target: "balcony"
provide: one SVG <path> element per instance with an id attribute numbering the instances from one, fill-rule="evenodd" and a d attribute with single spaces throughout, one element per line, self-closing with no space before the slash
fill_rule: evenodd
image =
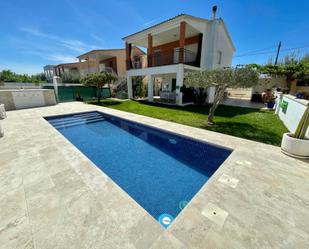
<path id="1" fill-rule="evenodd" d="M 143 64 L 141 60 L 139 59 L 133 59 L 132 62 L 132 68 L 135 69 L 139 69 L 143 67 Z"/>
<path id="2" fill-rule="evenodd" d="M 196 60 L 196 53 L 186 49 L 181 49 L 177 48 L 177 49 L 162 51 L 155 52 L 152 54 L 148 56 L 148 67 L 152 67 L 168 65 L 177 64 L 182 63 L 194 66 L 199 66 Z"/>
<path id="3" fill-rule="evenodd" d="M 200 65 L 200 60 L 196 53 L 186 49 L 176 48 L 174 49 L 154 52 L 154 53 L 147 56 L 147 59 L 148 67 L 154 67 L 170 65 L 177 64 L 181 63 L 197 67 L 201 66 Z M 140 61 L 132 59 L 130 67 L 129 65 L 130 70 L 131 69 L 141 68 L 140 65 Z M 127 63 L 129 63 L 128 60 Z"/>

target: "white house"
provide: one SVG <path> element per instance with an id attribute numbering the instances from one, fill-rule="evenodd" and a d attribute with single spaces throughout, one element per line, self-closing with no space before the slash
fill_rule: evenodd
<path id="1" fill-rule="evenodd" d="M 224 22 L 221 18 L 216 18 L 216 5 L 213 8 L 213 18 L 210 20 L 189 15 L 183 14 L 177 16 L 153 26 L 130 35 L 123 38 L 125 42 L 126 46 L 127 78 L 128 90 L 128 97 L 132 99 L 132 77 L 137 76 L 147 76 L 148 82 L 148 101 L 153 101 L 154 97 L 164 99 L 179 105 L 183 105 L 183 95 L 181 91 L 183 84 L 185 71 L 196 70 L 222 68 L 231 66 L 232 58 L 235 48 Z M 147 49 L 147 67 L 138 69 L 134 68 L 134 59 L 131 55 L 132 51 L 132 46 L 138 46 Z"/>

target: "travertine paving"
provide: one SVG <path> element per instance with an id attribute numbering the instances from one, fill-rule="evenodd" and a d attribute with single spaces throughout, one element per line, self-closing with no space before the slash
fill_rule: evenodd
<path id="1" fill-rule="evenodd" d="M 5 136 L 0 139 L 0 248 L 10 249 L 15 248 L 61 248 L 65 249 L 74 248 L 169 248 L 294 248 L 309 248 L 309 163 L 286 157 L 280 152 L 280 148 L 173 123 L 106 108 L 74 102 L 55 106 L 7 112 L 7 120 L 0 121 L 3 125 Z M 140 206 L 59 133 L 41 117 L 45 116 L 87 111 L 98 110 L 107 113 L 234 149 L 231 155 L 180 214 L 168 229 L 164 229 Z"/>

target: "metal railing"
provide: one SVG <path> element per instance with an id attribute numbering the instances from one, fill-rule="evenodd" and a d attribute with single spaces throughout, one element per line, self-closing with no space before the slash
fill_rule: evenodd
<path id="1" fill-rule="evenodd" d="M 133 60 L 132 63 L 132 65 L 134 69 L 138 69 L 142 68 L 142 61 L 138 60 Z"/>
<path id="2" fill-rule="evenodd" d="M 110 67 L 104 66 L 106 67 L 101 67 L 100 70 L 100 72 L 107 72 L 117 75 L 117 74 L 112 67 Z"/>
<path id="3" fill-rule="evenodd" d="M 191 51 L 186 49 L 176 48 L 178 49 L 173 49 L 162 51 L 154 52 L 154 53 L 147 56 L 147 63 L 148 63 L 147 67 L 152 67 L 168 65 L 177 64 L 182 63 L 198 67 L 200 66 L 200 63 L 198 58 L 197 53 Z M 141 68 L 143 67 L 142 62 L 141 60 L 134 60 L 134 59 L 130 61 L 126 60 L 127 68 L 132 69 L 136 69 Z"/>
<path id="4" fill-rule="evenodd" d="M 163 51 L 154 52 L 154 53 L 149 55 L 148 58 L 148 67 L 152 67 L 159 66 L 177 64 L 182 63 L 191 65 L 195 66 L 199 66 L 197 62 L 197 54 L 191 51 L 186 49 L 178 48 L 179 49 L 175 49 Z"/>

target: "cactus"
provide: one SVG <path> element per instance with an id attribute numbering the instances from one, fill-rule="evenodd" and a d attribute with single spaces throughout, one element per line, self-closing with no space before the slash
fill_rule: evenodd
<path id="1" fill-rule="evenodd" d="M 294 134 L 294 138 L 301 139 L 305 139 L 306 132 L 308 128 L 309 124 L 309 107 L 308 105 L 300 121 Z"/>

